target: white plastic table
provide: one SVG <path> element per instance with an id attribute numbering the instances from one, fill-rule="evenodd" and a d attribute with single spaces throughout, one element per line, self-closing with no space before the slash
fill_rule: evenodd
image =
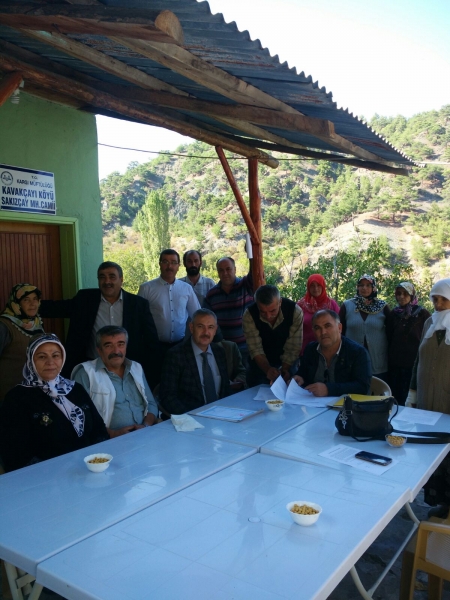
<path id="1" fill-rule="evenodd" d="M 265 455 L 256 454 L 73 546 L 38 565 L 37 580 L 70 600 L 134 600 L 159 599 L 228 600 L 325 599 L 407 500 L 409 492 L 404 485 L 388 481 L 366 481 L 357 472 L 347 473 Z M 323 513 L 316 524 L 310 527 L 302 527 L 294 523 L 285 507 L 288 501 L 304 499 L 316 502 L 322 506 Z"/>
<path id="2" fill-rule="evenodd" d="M 39 562 L 79 541 L 116 523 L 204 478 L 209 476 L 255 453 L 255 449 L 212 439 L 182 435 L 158 426 L 147 428 L 1 476 L 0 487 L 0 558 L 34 576 Z M 114 456 L 109 468 L 104 473 L 90 473 L 83 462 L 84 456 L 95 452 L 108 452 Z"/>
<path id="3" fill-rule="evenodd" d="M 195 410 L 191 413 L 197 421 L 203 425 L 205 429 L 197 429 L 188 434 L 200 437 L 208 437 L 250 446 L 258 449 L 266 443 L 328 410 L 327 408 L 315 408 L 289 404 L 285 404 L 283 408 L 277 412 L 270 411 L 264 401 L 258 401 L 252 400 L 260 387 L 256 386 Z M 254 410 L 264 409 L 263 413 L 248 418 L 239 423 L 229 422 L 223 420 L 201 417 L 195 414 L 215 405 Z M 168 421 L 165 426 L 172 427 Z"/>
<path id="4" fill-rule="evenodd" d="M 363 477 L 374 477 L 383 481 L 394 481 L 403 485 L 410 489 L 409 502 L 413 501 L 417 494 L 450 450 L 450 444 L 420 444 L 408 443 L 400 448 L 392 448 L 384 441 L 358 442 L 350 437 L 345 437 L 338 434 L 334 423 L 338 413 L 335 409 L 328 411 L 262 446 L 261 451 L 263 453 L 324 466 L 344 472 L 356 472 L 354 468 L 318 455 L 331 447 L 341 444 L 355 447 L 355 453 L 364 450 L 390 457 L 400 462 L 379 476 L 373 475 L 367 475 L 358 471 Z M 450 415 L 442 415 L 434 426 L 414 425 L 401 422 L 401 413 L 404 407 L 399 407 L 398 417 L 393 422 L 395 428 L 402 429 L 409 428 L 411 432 L 416 431 L 450 431 Z"/>

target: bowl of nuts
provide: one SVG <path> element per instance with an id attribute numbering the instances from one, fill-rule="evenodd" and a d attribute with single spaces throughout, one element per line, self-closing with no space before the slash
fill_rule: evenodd
<path id="1" fill-rule="evenodd" d="M 284 401 L 273 398 L 275 399 L 270 399 L 265 401 L 266 404 L 270 411 L 278 411 L 282 409 L 284 405 Z"/>
<path id="2" fill-rule="evenodd" d="M 93 472 L 102 472 L 106 470 L 109 466 L 113 458 L 113 456 L 109 454 L 101 453 L 89 455 L 84 458 L 84 461 L 88 469 Z"/>
<path id="3" fill-rule="evenodd" d="M 313 502 L 299 500 L 288 503 L 286 507 L 295 523 L 304 526 L 309 526 L 315 523 L 318 519 L 322 511 L 321 506 Z"/>
<path id="4" fill-rule="evenodd" d="M 407 438 L 403 435 L 399 435 L 387 434 L 385 437 L 387 443 L 392 447 L 397 447 L 397 448 L 402 446 L 407 442 Z"/>

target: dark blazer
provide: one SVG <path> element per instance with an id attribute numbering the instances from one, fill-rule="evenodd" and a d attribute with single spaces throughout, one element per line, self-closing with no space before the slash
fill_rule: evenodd
<path id="1" fill-rule="evenodd" d="M 328 396 L 340 396 L 344 394 L 369 394 L 372 372 L 370 357 L 367 351 L 364 347 L 342 335 L 342 345 L 336 365 L 334 374 L 335 382 L 327 382 Z M 315 382 L 315 376 L 319 363 L 319 354 L 317 350 L 317 342 L 311 342 L 306 347 L 302 357 L 297 375 L 300 375 L 304 380 L 306 386 Z"/>
<path id="2" fill-rule="evenodd" d="M 165 411 L 171 414 L 182 414 L 204 405 L 204 395 L 197 363 L 191 343 L 191 337 L 169 350 L 166 354 L 162 372 L 159 394 L 160 402 Z M 212 343 L 211 347 L 221 376 L 221 385 L 219 397 L 223 398 L 231 394 L 228 375 L 225 351 L 218 344 Z"/>
<path id="3" fill-rule="evenodd" d="M 89 360 L 87 354 L 96 317 L 101 299 L 101 292 L 99 288 L 81 289 L 72 299 L 59 301 L 43 300 L 40 307 L 40 315 L 45 318 L 70 318 L 69 329 L 65 345 L 67 356 L 62 374 L 69 378 L 73 369 L 76 365 Z M 154 388 L 159 381 L 160 371 L 160 349 L 158 336 L 153 318 L 147 300 L 141 297 L 122 290 L 123 296 L 123 327 L 127 330 L 129 338 L 126 357 L 141 364 L 150 387 Z"/>

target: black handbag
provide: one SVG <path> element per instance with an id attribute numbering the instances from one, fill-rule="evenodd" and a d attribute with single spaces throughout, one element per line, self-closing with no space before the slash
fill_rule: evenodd
<path id="1" fill-rule="evenodd" d="M 359 441 L 367 441 L 384 439 L 387 434 L 392 433 L 393 427 L 390 422 L 397 413 L 398 409 L 397 402 L 394 397 L 386 397 L 363 401 L 353 400 L 351 396 L 347 394 L 344 398 L 343 407 L 336 419 L 335 424 L 340 435 L 352 437 Z M 391 411 L 394 404 L 396 408 L 395 411 L 391 416 Z"/>
<path id="2" fill-rule="evenodd" d="M 362 401 L 355 400 L 348 394 L 344 399 L 343 407 L 336 418 L 335 425 L 340 435 L 352 437 L 358 441 L 383 440 L 387 434 L 400 434 L 406 437 L 407 442 L 425 444 L 450 444 L 450 432 L 421 432 L 397 430 L 393 428 L 391 422 L 398 412 L 398 404 L 394 397 L 379 397 Z M 391 415 L 392 408 L 395 404 L 395 412 Z"/>

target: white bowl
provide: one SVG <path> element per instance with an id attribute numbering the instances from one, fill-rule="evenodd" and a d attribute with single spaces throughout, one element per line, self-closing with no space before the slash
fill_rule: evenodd
<path id="1" fill-rule="evenodd" d="M 92 454 L 85 457 L 84 461 L 88 469 L 93 472 L 102 472 L 106 470 L 109 466 L 113 458 L 113 456 L 109 454 L 101 453 L 95 453 L 97 454 Z M 98 463 L 94 463 L 88 462 L 96 458 L 103 458 L 108 459 L 107 462 Z"/>
<path id="2" fill-rule="evenodd" d="M 306 501 L 300 500 L 287 503 L 286 507 L 295 523 L 304 526 L 309 526 L 315 523 L 318 519 L 322 511 L 321 506 L 313 502 Z M 299 506 L 305 505 L 310 507 L 319 512 L 311 515 L 305 515 L 292 512 L 292 509 L 296 503 Z"/>
<path id="3" fill-rule="evenodd" d="M 270 410 L 275 412 L 281 410 L 284 406 L 284 401 L 275 398 L 264 401 L 269 409 Z"/>
<path id="4" fill-rule="evenodd" d="M 402 447 L 406 442 L 407 441 L 407 437 L 399 434 L 387 434 L 385 437 L 386 441 L 391 447 L 396 448 Z M 390 440 L 390 438 L 394 438 L 395 442 Z"/>

